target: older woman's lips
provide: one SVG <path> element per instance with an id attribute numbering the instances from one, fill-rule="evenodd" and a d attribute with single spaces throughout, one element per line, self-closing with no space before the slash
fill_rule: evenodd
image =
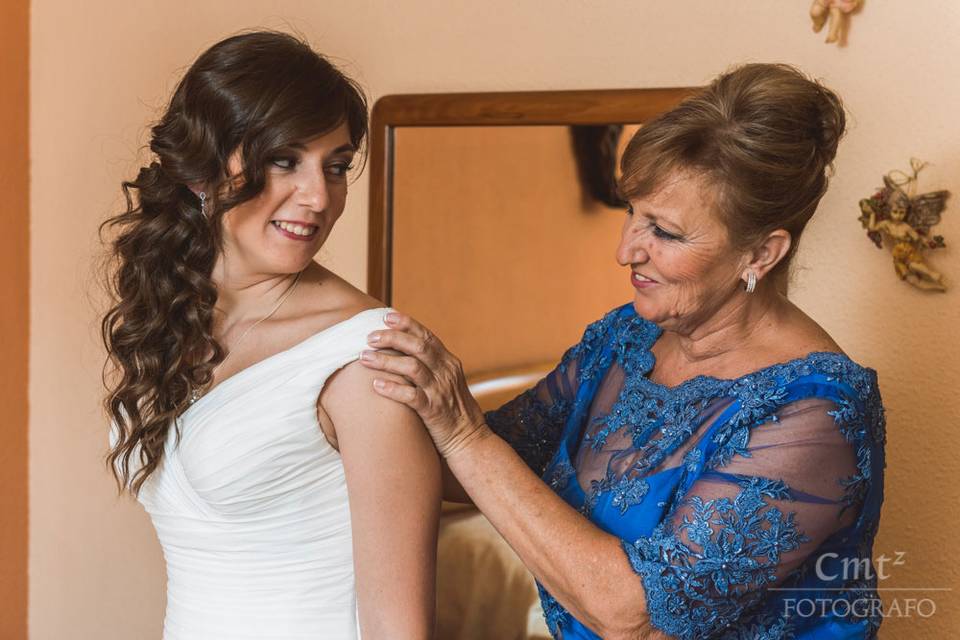
<path id="1" fill-rule="evenodd" d="M 657 282 L 646 278 L 634 272 L 631 272 L 631 284 L 636 288 L 646 288 L 658 284 Z"/>

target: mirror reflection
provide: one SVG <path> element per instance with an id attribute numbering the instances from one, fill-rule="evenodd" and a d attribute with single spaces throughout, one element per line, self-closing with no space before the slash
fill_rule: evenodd
<path id="1" fill-rule="evenodd" d="M 639 125 L 574 127 L 557 126 L 460 126 L 395 128 L 393 142 L 391 304 L 424 322 L 461 358 L 473 391 L 485 410 L 496 408 L 542 378 L 569 347 L 577 342 L 586 325 L 633 296 L 627 270 L 616 263 L 615 252 L 625 213 L 613 186 L 619 153 Z M 514 553 L 480 513 L 471 506 L 446 503 L 442 517 L 438 556 L 438 638 L 548 638 L 532 577 Z"/>
<path id="2" fill-rule="evenodd" d="M 548 362 L 554 364 L 565 348 L 576 342 L 587 323 L 633 294 L 626 274 L 614 258 L 624 209 L 596 200 L 578 174 L 571 126 L 519 126 L 515 127 L 399 127 L 395 133 L 395 166 L 393 188 L 393 221 L 392 304 L 416 316 L 435 331 L 462 360 L 470 376 L 485 376 L 509 369 Z M 633 131 L 629 127 L 618 140 L 626 141 Z"/>

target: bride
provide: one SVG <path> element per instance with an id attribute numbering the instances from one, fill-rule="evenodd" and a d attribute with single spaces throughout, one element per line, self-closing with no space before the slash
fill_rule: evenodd
<path id="1" fill-rule="evenodd" d="M 345 207 L 348 173 L 367 133 L 366 103 L 357 85 L 300 40 L 277 32 L 252 32 L 222 40 L 200 56 L 182 78 L 150 139 L 155 160 L 124 186 L 128 209 L 100 227 L 112 230 L 110 286 L 114 304 L 101 321 L 112 374 L 105 403 L 113 424 L 108 462 L 122 487 L 134 492 L 153 519 L 168 567 L 164 640 L 338 638 L 429 638 L 434 614 L 435 549 L 441 476 L 434 447 L 414 412 L 373 392 L 373 372 L 356 363 L 370 332 L 382 328 L 387 309 L 312 260 Z"/>

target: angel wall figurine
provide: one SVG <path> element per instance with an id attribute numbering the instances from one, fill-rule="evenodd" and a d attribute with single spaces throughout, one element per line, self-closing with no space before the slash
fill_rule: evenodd
<path id="1" fill-rule="evenodd" d="M 850 13 L 854 12 L 862 4 L 862 0 L 814 0 L 810 10 L 810 16 L 812 20 L 814 32 L 819 34 L 825 23 L 829 21 L 828 34 L 826 39 L 827 43 L 839 42 Z"/>
<path id="2" fill-rule="evenodd" d="M 891 246 L 895 271 L 901 279 L 920 289 L 946 291 L 942 275 L 927 265 L 923 254 L 926 249 L 932 250 L 945 247 L 943 235 L 930 236 L 930 228 L 939 223 L 949 192 L 944 190 L 927 193 L 917 196 L 913 195 L 916 188 L 918 173 L 926 164 L 911 158 L 912 176 L 898 171 L 891 172 L 883 177 L 884 186 L 871 197 L 859 201 L 861 213 L 860 220 L 868 235 L 878 248 L 882 248 L 885 238 Z"/>

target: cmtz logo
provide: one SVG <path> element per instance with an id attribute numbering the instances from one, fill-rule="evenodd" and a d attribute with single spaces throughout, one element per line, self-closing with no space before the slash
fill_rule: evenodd
<path id="1" fill-rule="evenodd" d="M 892 562 L 892 566 L 905 565 L 905 552 L 897 551 L 894 558 L 889 558 L 884 554 L 872 562 L 869 558 L 845 558 L 840 562 L 841 566 L 839 572 L 835 569 L 831 570 L 824 567 L 826 562 L 840 558 L 837 553 L 826 553 L 818 557 L 815 568 L 818 578 L 825 581 L 831 581 L 841 578 L 845 580 L 869 580 L 875 577 L 882 581 L 890 577 L 885 572 L 885 568 L 888 562 Z"/>
<path id="2" fill-rule="evenodd" d="M 937 609 L 936 601 L 929 597 L 914 597 L 896 596 L 883 601 L 876 595 L 876 591 L 907 592 L 915 593 L 949 591 L 951 588 L 921 587 L 905 587 L 885 589 L 880 586 L 876 589 L 866 588 L 828 588 L 823 591 L 838 592 L 835 597 L 805 598 L 784 598 L 784 616 L 802 618 L 834 616 L 843 618 L 910 617 L 928 618 L 933 616 Z M 818 557 L 814 567 L 818 578 L 827 582 L 839 580 L 850 582 L 876 579 L 881 582 L 891 577 L 891 567 L 906 565 L 906 552 L 896 551 L 892 557 L 884 554 L 875 559 L 840 558 L 837 553 L 825 553 Z M 772 592 L 809 591 L 804 588 L 771 588 Z"/>

